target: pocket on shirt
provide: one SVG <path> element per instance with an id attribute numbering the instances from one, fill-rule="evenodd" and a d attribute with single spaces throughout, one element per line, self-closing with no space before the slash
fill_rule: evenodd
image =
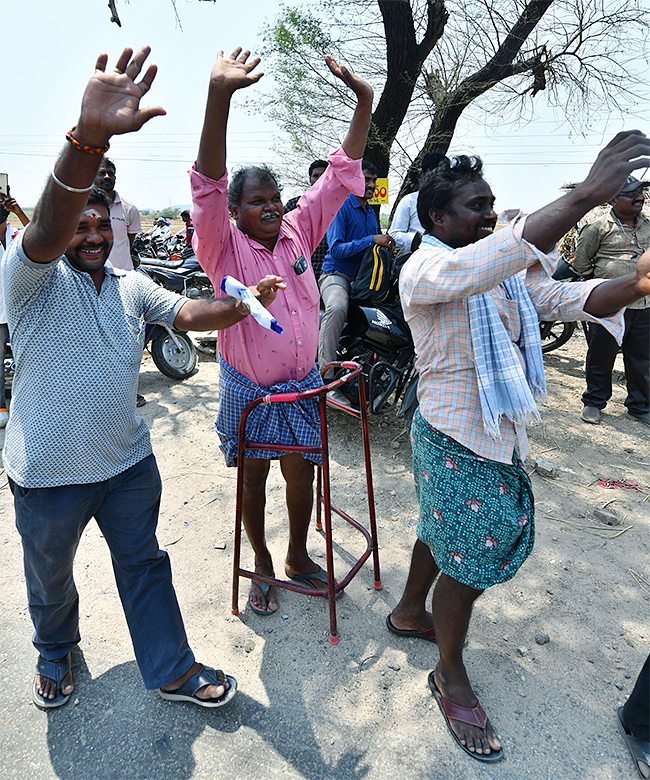
<path id="1" fill-rule="evenodd" d="M 144 349 L 146 329 L 146 323 L 143 318 L 127 314 L 125 316 L 128 337 L 120 341 L 118 345 L 119 352 L 131 363 L 140 363 L 142 359 L 142 354 Z"/>

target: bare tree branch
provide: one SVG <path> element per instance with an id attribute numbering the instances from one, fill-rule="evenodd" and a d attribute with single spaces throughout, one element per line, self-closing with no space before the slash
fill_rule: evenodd
<path id="1" fill-rule="evenodd" d="M 108 6 L 111 12 L 111 17 L 110 21 L 116 23 L 120 27 L 122 26 L 117 12 L 116 5 L 116 0 L 108 0 Z"/>

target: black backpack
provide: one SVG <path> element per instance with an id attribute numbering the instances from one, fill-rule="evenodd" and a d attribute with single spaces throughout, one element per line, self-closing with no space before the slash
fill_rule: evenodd
<path id="1" fill-rule="evenodd" d="M 356 301 L 375 304 L 389 304 L 398 299 L 398 278 L 402 266 L 409 255 L 403 254 L 395 258 L 387 248 L 375 244 L 366 250 L 357 270 L 356 274 L 351 286 L 350 298 Z"/>

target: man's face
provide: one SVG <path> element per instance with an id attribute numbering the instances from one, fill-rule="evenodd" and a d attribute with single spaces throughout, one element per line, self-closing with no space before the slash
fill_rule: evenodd
<path id="1" fill-rule="evenodd" d="M 373 198 L 376 187 L 377 181 L 377 176 L 364 168 L 363 173 L 365 181 L 364 199 L 369 200 Z"/>
<path id="2" fill-rule="evenodd" d="M 109 255 L 113 241 L 113 236 L 110 217 L 106 207 L 98 204 L 92 204 L 85 207 L 82 213 L 74 236 L 65 253 L 68 260 L 76 269 L 92 274 L 102 269 Z"/>
<path id="3" fill-rule="evenodd" d="M 457 191 L 446 212 L 436 212 L 432 210 L 430 214 L 433 224 L 433 234 L 449 246 L 455 248 L 468 245 L 488 236 L 493 232 L 497 219 L 493 206 L 495 199 L 489 186 L 486 181 L 482 179 L 461 186 Z"/>
<path id="4" fill-rule="evenodd" d="M 116 175 L 115 171 L 111 165 L 104 162 L 102 162 L 97 173 L 94 183 L 96 185 L 106 192 L 112 194 L 114 190 L 116 179 Z"/>
<path id="5" fill-rule="evenodd" d="M 645 187 L 639 187 L 631 192 L 616 196 L 612 203 L 615 213 L 622 219 L 633 219 L 641 213 L 645 200 Z"/>
<path id="6" fill-rule="evenodd" d="M 318 179 L 322 176 L 326 169 L 325 167 L 318 167 L 313 169 L 310 178 L 310 186 L 313 186 Z"/>
<path id="7" fill-rule="evenodd" d="M 260 182 L 258 178 L 246 177 L 243 186 L 241 199 L 239 205 L 231 207 L 231 213 L 241 231 L 269 248 L 274 246 L 279 232 L 284 211 L 280 192 L 276 184 L 272 181 Z"/>

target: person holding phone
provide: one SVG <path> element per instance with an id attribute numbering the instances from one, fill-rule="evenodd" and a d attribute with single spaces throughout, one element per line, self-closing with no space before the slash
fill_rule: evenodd
<path id="1" fill-rule="evenodd" d="M 0 398 L 0 428 L 4 428 L 9 420 L 9 413 L 7 401 L 8 390 L 5 377 L 4 362 L 7 345 L 9 341 L 9 331 L 4 302 L 1 268 L 4 255 L 9 248 L 12 241 L 18 234 L 18 230 L 8 224 L 9 214 L 13 213 L 20 221 L 23 227 L 29 223 L 29 218 L 14 199 L 9 195 L 8 174 L 0 174 L 0 365 L 2 372 L 0 379 L 0 387 L 2 394 Z"/>

